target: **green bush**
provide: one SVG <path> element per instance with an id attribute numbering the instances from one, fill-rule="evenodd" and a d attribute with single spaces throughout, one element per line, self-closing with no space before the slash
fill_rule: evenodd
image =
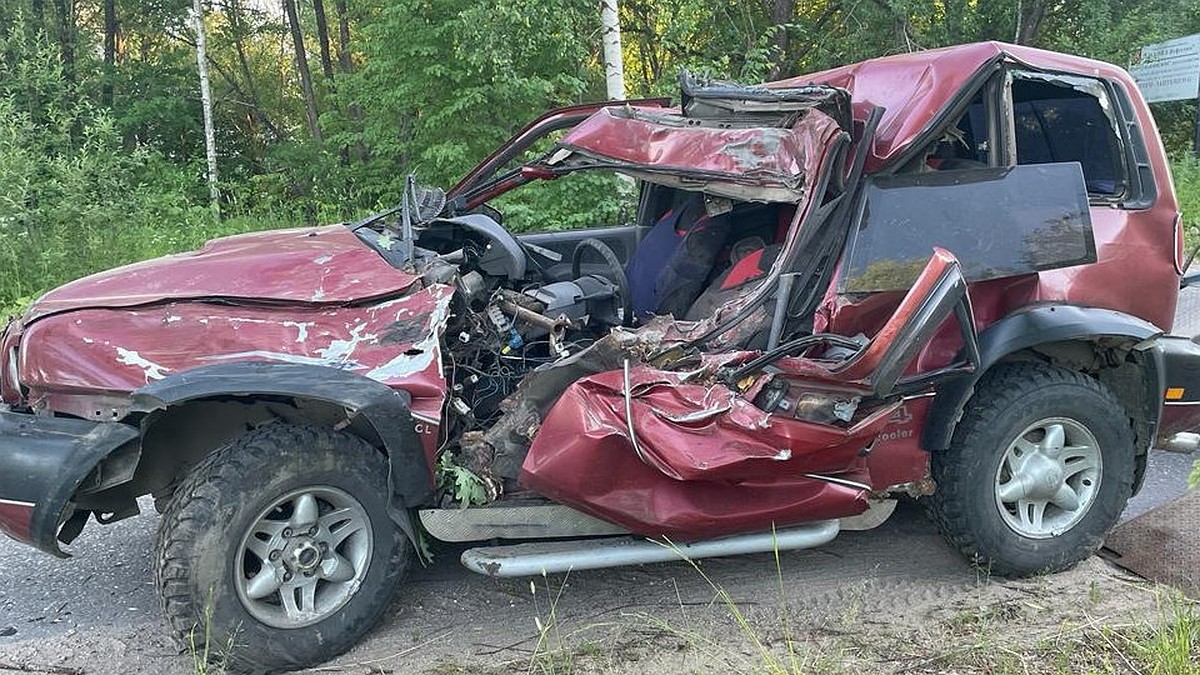
<path id="1" fill-rule="evenodd" d="M 1176 159 L 1172 161 L 1172 173 L 1180 209 L 1183 215 L 1187 240 L 1187 248 L 1189 252 L 1200 243 L 1200 160 L 1190 154 Z"/>
<path id="2" fill-rule="evenodd" d="M 14 313 L 42 292 L 70 280 L 99 270 L 194 247 L 214 236 L 264 227 L 266 223 L 244 217 L 215 223 L 207 207 L 188 197 L 196 176 L 148 150 L 122 151 L 120 139 L 108 114 L 80 106 L 73 115 L 54 122 L 38 124 L 9 97 L 0 97 L 0 311 Z"/>

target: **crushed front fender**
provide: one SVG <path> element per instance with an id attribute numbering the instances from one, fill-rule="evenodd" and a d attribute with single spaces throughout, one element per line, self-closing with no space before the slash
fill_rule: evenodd
<path id="1" fill-rule="evenodd" d="M 80 419 L 47 417 L 0 411 L 0 530 L 11 537 L 59 557 L 68 557 L 59 546 L 60 525 L 71 516 L 70 500 L 95 467 L 108 455 L 139 437 L 138 429 L 121 423 L 98 423 Z"/>

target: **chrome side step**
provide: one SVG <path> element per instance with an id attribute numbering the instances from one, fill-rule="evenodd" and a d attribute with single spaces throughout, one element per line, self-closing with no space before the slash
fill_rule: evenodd
<path id="1" fill-rule="evenodd" d="M 1179 432 L 1170 437 L 1161 447 L 1164 450 L 1171 452 L 1183 454 L 1190 454 L 1196 451 L 1200 446 L 1200 434 L 1189 432 Z"/>
<path id="2" fill-rule="evenodd" d="M 896 509 L 897 505 L 897 499 L 869 499 L 867 510 L 858 515 L 845 517 L 840 519 L 840 531 L 863 531 L 873 529 L 881 525 L 889 519 Z"/>
<path id="3" fill-rule="evenodd" d="M 518 577 L 570 571 L 753 553 L 811 548 L 823 545 L 834 539 L 841 529 L 838 520 L 811 523 L 778 531 L 735 536 L 686 544 L 670 545 L 633 536 L 603 539 L 529 543 L 504 546 L 471 548 L 462 554 L 461 561 L 465 567 L 480 574 L 497 577 Z"/>
<path id="4" fill-rule="evenodd" d="M 519 506 L 488 506 L 463 509 L 427 509 L 418 511 L 421 524 L 430 535 L 441 541 L 456 542 L 484 541 L 494 539 L 539 539 L 587 537 L 629 534 L 624 528 L 598 519 L 564 505 L 551 503 Z M 887 520 L 897 507 L 895 499 L 873 499 L 868 501 L 868 509 L 859 515 L 846 517 L 840 520 L 840 531 L 855 531 L 873 529 Z"/>

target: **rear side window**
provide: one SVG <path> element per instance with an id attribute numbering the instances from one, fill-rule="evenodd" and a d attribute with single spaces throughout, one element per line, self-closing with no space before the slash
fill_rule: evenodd
<path id="1" fill-rule="evenodd" d="M 1100 82 L 1084 78 L 1043 76 L 1015 74 L 1012 90 L 1016 164 L 1021 165 L 1078 162 L 1082 167 L 1088 194 L 1105 197 L 1122 196 L 1126 190 L 1126 173 L 1121 145 L 1106 90 Z"/>
<path id="2" fill-rule="evenodd" d="M 956 256 L 968 281 L 979 281 L 1095 262 L 1096 254 L 1090 212 L 1078 163 L 1056 163 L 1041 165 L 911 173 L 872 177 L 865 187 L 839 289 L 842 293 L 865 293 L 908 289 L 923 269 L 936 246 L 947 249 Z"/>

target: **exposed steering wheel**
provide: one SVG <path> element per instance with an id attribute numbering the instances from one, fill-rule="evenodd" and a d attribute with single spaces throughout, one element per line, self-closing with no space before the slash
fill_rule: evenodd
<path id="1" fill-rule="evenodd" d="M 613 282 L 616 287 L 616 305 L 621 326 L 627 326 L 631 323 L 633 311 L 629 283 L 623 266 L 612 249 L 600 239 L 594 238 L 580 240 L 574 249 L 572 257 L 572 277 L 577 279 L 583 276 L 580 268 L 585 250 L 590 249 L 598 253 L 608 268 L 607 272 L 601 275 Z"/>

